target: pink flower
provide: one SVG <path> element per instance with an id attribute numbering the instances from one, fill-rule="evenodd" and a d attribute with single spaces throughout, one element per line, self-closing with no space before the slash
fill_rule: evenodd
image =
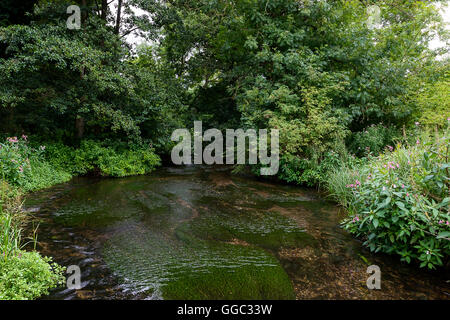
<path id="1" fill-rule="evenodd" d="M 19 170 L 22 174 L 23 170 L 23 167 L 21 166 L 20 165 Z"/>
<path id="2" fill-rule="evenodd" d="M 409 197 L 409 193 L 405 193 L 407 194 L 405 195 Z"/>
<path id="3" fill-rule="evenodd" d="M 420 143 L 419 138 L 416 142 L 417 145 L 421 144 Z"/>
<path id="4" fill-rule="evenodd" d="M 445 222 L 442 220 L 441 220 L 437 223 L 442 224 Z"/>
<path id="5" fill-rule="evenodd" d="M 22 135 L 22 139 L 26 141 L 28 137 L 26 135 Z"/>
<path id="6" fill-rule="evenodd" d="M 387 146 L 391 152 L 392 152 L 394 148 L 391 146 Z"/>
<path id="7" fill-rule="evenodd" d="M 401 186 L 404 190 L 405 186 L 403 183 Z"/>
<path id="8" fill-rule="evenodd" d="M 6 139 L 8 140 L 7 141 L 11 143 L 17 143 L 18 141 L 17 137 L 10 137 Z"/>
<path id="9" fill-rule="evenodd" d="M 415 122 L 415 125 L 418 126 L 421 124 L 419 122 Z"/>

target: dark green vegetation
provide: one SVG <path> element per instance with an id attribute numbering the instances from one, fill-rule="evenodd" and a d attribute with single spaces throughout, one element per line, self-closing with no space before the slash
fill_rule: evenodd
<path id="1" fill-rule="evenodd" d="M 193 120 L 202 120 L 205 128 L 275 128 L 280 130 L 281 163 L 278 178 L 290 183 L 328 188 L 361 224 L 347 224 L 350 231 L 365 239 L 365 244 L 375 251 L 399 254 L 405 262 L 416 261 L 431 268 L 448 262 L 448 195 L 449 189 L 448 128 L 450 115 L 448 46 L 433 51 L 428 44 L 438 34 L 444 42 L 449 38 L 433 1 L 405 0 L 358 1 L 258 0 L 213 1 L 199 0 L 118 0 L 118 10 L 112 12 L 107 1 L 28 0 L 18 5 L 11 0 L 0 3 L 0 175 L 13 188 L 31 191 L 69 180 L 72 176 L 89 174 L 118 177 L 150 173 L 171 151 L 170 135 L 174 129 L 192 126 Z M 418 197 L 391 196 L 380 184 L 386 173 L 375 168 L 397 155 L 398 150 L 418 155 L 414 167 L 398 176 L 389 174 L 389 178 L 399 180 Z M 68 4 L 81 6 L 81 30 L 69 30 L 66 26 Z M 374 174 L 376 180 L 358 179 L 367 189 L 345 188 L 356 181 L 337 180 L 347 172 L 346 167 L 357 175 Z M 139 33 L 153 44 L 132 48 L 123 40 L 131 33 Z M 300 235 L 282 235 L 275 232 L 272 239 L 281 246 L 302 240 Z M 380 7 L 381 17 L 376 25 L 371 24 L 367 9 L 373 3 Z M 241 233 L 218 223 L 217 227 L 235 235 Z M 146 12 L 145 16 L 133 14 L 132 6 Z M 262 239 L 250 237 L 246 242 L 264 244 Z M 428 135 L 429 145 L 424 145 L 420 134 Z M 8 210 L 2 199 L 3 213 Z"/>

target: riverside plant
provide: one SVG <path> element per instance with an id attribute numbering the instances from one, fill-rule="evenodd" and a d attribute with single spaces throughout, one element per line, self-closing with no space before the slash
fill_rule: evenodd
<path id="1" fill-rule="evenodd" d="M 43 257 L 36 251 L 29 252 L 22 249 L 31 242 L 36 249 L 36 229 L 30 242 L 22 243 L 22 227 L 27 218 L 27 214 L 21 210 L 21 205 L 20 192 L 15 188 L 9 186 L 4 180 L 0 180 L 0 286 L 0 300 L 16 300 L 33 299 L 48 293 L 50 289 L 63 284 L 65 279 L 64 274 L 64 268 L 55 263 L 49 258 Z"/>
<path id="2" fill-rule="evenodd" d="M 26 135 L 22 135 L 20 138 L 12 137 L 7 138 L 5 142 L 0 143 L 0 172 L 4 180 L 14 185 L 20 186 L 24 181 L 24 177 L 31 172 L 30 158 L 34 156 L 38 158 L 45 148 L 35 149 L 29 147 Z"/>
<path id="3" fill-rule="evenodd" d="M 336 190 L 335 195 L 345 195 L 345 206 L 349 211 L 349 217 L 343 221 L 343 226 L 353 234 L 364 240 L 364 245 L 374 252 L 381 252 L 400 255 L 402 261 L 409 263 L 413 261 L 418 261 L 421 267 L 433 269 L 444 264 L 448 259 L 450 253 L 449 176 L 449 157 L 450 141 L 447 129 L 445 134 L 422 140 L 418 138 L 413 146 L 403 146 L 398 144 L 395 149 L 387 147 L 385 153 L 369 161 L 367 165 L 340 175 L 342 179 L 332 181 L 330 187 L 331 191 Z M 338 189 L 343 188 L 344 180 L 346 192 Z"/>

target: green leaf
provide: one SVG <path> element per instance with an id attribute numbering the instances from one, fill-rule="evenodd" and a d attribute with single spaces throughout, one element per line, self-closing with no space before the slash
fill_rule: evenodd
<path id="1" fill-rule="evenodd" d="M 373 219 L 373 224 L 375 228 L 377 228 L 379 224 L 379 223 L 378 219 L 374 218 L 376 219 Z"/>
<path id="2" fill-rule="evenodd" d="M 448 238 L 450 238 L 450 231 L 446 231 L 439 233 L 439 235 L 437 237 L 437 239 Z"/>

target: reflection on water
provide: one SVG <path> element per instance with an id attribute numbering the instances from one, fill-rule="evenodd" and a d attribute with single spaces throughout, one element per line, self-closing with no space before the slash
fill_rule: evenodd
<path id="1" fill-rule="evenodd" d="M 432 273 L 399 263 L 396 257 L 373 255 L 362 248 L 360 243 L 339 227 L 340 213 L 336 206 L 324 200 L 315 191 L 258 181 L 247 177 L 232 176 L 227 168 L 199 167 L 164 168 L 151 175 L 119 179 L 101 179 L 79 178 L 71 182 L 32 195 L 27 203 L 28 208 L 39 207 L 36 217 L 40 222 L 38 250 L 66 266 L 74 264 L 81 266 L 83 289 L 75 291 L 63 288 L 56 289 L 46 298 L 55 299 L 91 298 L 110 299 L 161 299 L 165 298 L 210 299 L 231 298 L 296 299 L 448 299 L 450 290 L 449 273 L 442 271 Z M 382 273 L 382 289 L 373 291 L 366 288 L 368 263 L 380 266 Z"/>

